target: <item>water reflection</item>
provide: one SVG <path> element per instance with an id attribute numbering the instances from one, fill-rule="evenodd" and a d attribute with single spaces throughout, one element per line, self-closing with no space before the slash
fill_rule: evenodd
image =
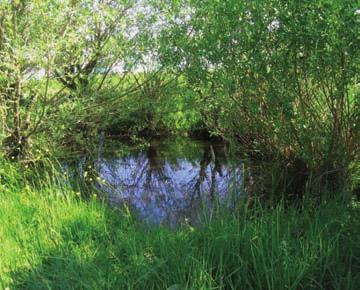
<path id="1" fill-rule="evenodd" d="M 168 140 L 164 141 L 155 140 L 144 150 L 136 151 L 121 157 L 115 157 L 110 154 L 98 158 L 94 163 L 100 177 L 106 181 L 97 185 L 102 191 L 107 193 L 109 202 L 113 205 L 126 204 L 139 214 L 141 218 L 156 223 L 165 223 L 174 225 L 186 217 L 195 221 L 206 211 L 211 211 L 216 203 L 228 206 L 232 206 L 241 193 L 243 186 L 242 166 L 227 157 L 228 150 L 225 144 L 186 139 L 180 142 Z"/>

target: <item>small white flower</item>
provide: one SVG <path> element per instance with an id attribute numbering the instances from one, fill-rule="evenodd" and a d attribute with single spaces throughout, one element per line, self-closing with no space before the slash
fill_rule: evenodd
<path id="1" fill-rule="evenodd" d="M 360 8 L 359 8 L 355 10 L 355 15 L 360 15 Z"/>
<path id="2" fill-rule="evenodd" d="M 268 28 L 267 26 L 269 32 L 271 32 L 277 30 L 280 26 L 280 21 L 278 19 L 274 19 L 268 26 Z"/>

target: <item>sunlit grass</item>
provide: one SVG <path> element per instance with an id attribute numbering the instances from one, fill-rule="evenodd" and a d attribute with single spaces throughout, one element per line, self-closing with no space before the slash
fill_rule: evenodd
<path id="1" fill-rule="evenodd" d="M 255 205 L 251 208 L 241 205 L 235 213 L 225 213 L 220 216 L 205 220 L 203 226 L 197 228 L 186 222 L 174 231 L 164 226 L 150 228 L 139 222 L 127 210 L 117 211 L 106 206 L 94 196 L 86 201 L 82 200 L 69 188 L 59 186 L 49 181 L 37 191 L 24 181 L 11 164 L 2 161 L 0 204 L 0 288 L 45 289 L 156 289 L 221 289 L 357 289 L 360 284 L 360 209 L 357 201 L 347 204 L 333 200 L 317 205 L 305 204 L 301 209 L 287 208 L 281 205 L 271 209 Z"/>

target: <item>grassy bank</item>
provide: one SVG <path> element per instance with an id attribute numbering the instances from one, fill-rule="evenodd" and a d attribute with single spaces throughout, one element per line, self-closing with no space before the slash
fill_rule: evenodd
<path id="1" fill-rule="evenodd" d="M 106 206 L 94 196 L 87 201 L 83 201 L 70 189 L 49 182 L 37 191 L 24 181 L 14 167 L 3 161 L 1 165 L 0 208 L 0 288 L 21 289 L 357 289 L 360 285 L 360 206 L 354 202 L 349 206 L 337 201 L 329 201 L 317 207 L 307 205 L 301 210 L 293 208 L 284 209 L 281 205 L 273 209 L 252 208 L 240 207 L 236 214 L 226 214 L 206 220 L 203 228 L 194 228 L 187 222 L 175 231 L 164 227 L 147 227 L 139 222 L 127 210 L 117 211 Z"/>

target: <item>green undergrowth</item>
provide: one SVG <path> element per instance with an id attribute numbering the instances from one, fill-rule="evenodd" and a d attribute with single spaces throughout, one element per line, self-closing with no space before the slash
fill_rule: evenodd
<path id="1" fill-rule="evenodd" d="M 206 218 L 202 227 L 193 227 L 190 220 L 173 230 L 165 226 L 150 226 L 140 222 L 127 209 L 115 210 L 93 196 L 84 201 L 70 189 L 50 181 L 35 189 L 20 176 L 19 170 L 5 162 L 0 162 L 0 288 L 21 289 L 235 289 L 360 289 L 360 208 L 357 202 L 348 203 L 332 200 L 317 205 L 307 204 L 300 208 L 289 208 L 279 205 L 271 209 L 256 205 L 252 207 L 241 206 L 233 213 L 225 213 Z"/>

